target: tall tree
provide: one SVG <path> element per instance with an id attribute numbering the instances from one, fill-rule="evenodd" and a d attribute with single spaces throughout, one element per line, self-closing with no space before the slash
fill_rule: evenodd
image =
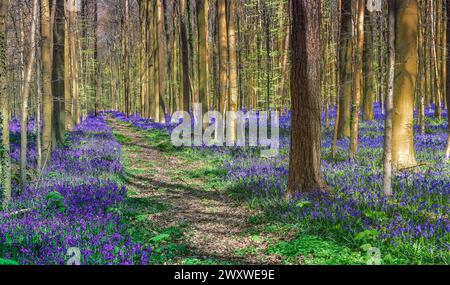
<path id="1" fill-rule="evenodd" d="M 208 110 L 207 98 L 208 74 L 207 70 L 208 56 L 208 43 L 207 39 L 208 31 L 208 24 L 207 20 L 208 8 L 208 0 L 197 0 L 197 14 L 198 36 L 198 84 L 199 100 L 202 105 L 202 114 L 206 113 Z M 204 127 L 208 127 L 207 123 Z"/>
<path id="2" fill-rule="evenodd" d="M 228 48 L 227 23 L 227 9 L 226 11 L 227 4 L 226 0 L 218 0 L 218 8 L 217 6 L 218 14 L 218 22 L 219 30 L 218 28 L 219 46 L 219 70 L 220 92 L 219 99 L 220 105 L 220 112 L 224 113 L 226 109 L 227 95 L 227 70 Z"/>
<path id="3" fill-rule="evenodd" d="M 235 4 L 236 1 L 230 1 L 229 6 L 229 17 L 228 32 L 229 54 L 229 103 L 229 107 L 230 111 L 238 112 L 238 93 L 237 70 L 237 54 L 236 50 L 237 46 L 237 41 L 235 23 L 236 16 L 235 13 L 236 9 Z M 229 138 L 231 142 L 235 142 L 237 138 L 237 118 L 230 118 L 231 123 L 229 127 L 231 137 Z"/>
<path id="4" fill-rule="evenodd" d="M 53 126 L 53 134 L 55 138 L 55 144 L 54 146 L 63 144 L 65 128 L 65 104 L 64 100 L 65 84 L 65 67 L 64 69 L 65 61 L 64 57 L 65 55 L 65 24 L 64 1 L 56 1 L 55 16 L 53 32 L 53 49 L 52 72 L 52 92 L 54 100 L 53 116 L 52 120 Z M 72 1 L 72 6 L 70 8 L 70 14 L 77 12 L 76 1 Z M 76 57 L 73 57 L 72 65 L 76 62 Z M 73 84 L 77 84 L 74 81 Z"/>
<path id="5" fill-rule="evenodd" d="M 155 120 L 159 122 L 165 122 L 164 97 L 166 93 L 166 82 L 165 78 L 166 72 L 166 58 L 165 37 L 161 36 L 157 36 L 157 62 L 158 78 L 159 94 L 155 94 L 157 99 L 155 100 L 156 116 Z M 156 35 L 164 35 L 164 6 L 162 0 L 156 0 L 157 9 L 156 10 Z"/>
<path id="6" fill-rule="evenodd" d="M 355 69 L 353 81 L 353 90 L 354 94 L 353 99 L 351 115 L 351 124 L 350 147 L 350 152 L 353 157 L 356 156 L 358 149 L 359 118 L 361 103 L 362 92 L 363 68 L 364 37 L 364 27 L 365 5 L 365 0 L 358 0 L 358 12 L 357 17 L 356 44 Z"/>
<path id="7" fill-rule="evenodd" d="M 384 143 L 383 169 L 384 177 L 384 191 L 387 196 L 392 196 L 392 139 L 393 117 L 394 96 L 395 72 L 395 24 L 395 16 L 396 0 L 389 0 L 388 5 L 388 12 L 389 18 L 388 22 L 389 30 L 389 69 L 388 92 L 386 96 L 385 132 Z"/>
<path id="8" fill-rule="evenodd" d="M 321 172 L 321 139 L 321 115 L 320 76 L 320 57 L 321 53 L 320 44 L 320 19 L 319 15 L 320 3 L 315 0 L 300 0 L 292 2 L 293 23 L 292 32 L 292 60 L 291 83 L 292 109 L 292 123 L 288 189 L 288 194 L 291 196 L 299 192 L 312 192 L 322 189 L 325 185 Z"/>
<path id="9" fill-rule="evenodd" d="M 30 89 L 31 82 L 33 69 L 35 65 L 36 47 L 35 49 L 36 39 L 36 27 L 38 19 L 39 4 L 37 0 L 33 0 L 32 5 L 32 17 L 30 31 L 30 43 L 28 60 L 27 65 L 25 70 L 24 85 L 22 92 L 21 126 L 20 128 L 21 138 L 21 143 L 20 166 L 20 181 L 21 187 L 23 190 L 26 184 L 27 164 L 27 129 L 29 116 L 28 112 L 28 108 Z"/>
<path id="10" fill-rule="evenodd" d="M 447 110 L 449 110 L 450 108 L 450 71 L 450 61 L 450 57 L 447 57 L 447 62 L 446 60 L 447 68 L 446 66 L 447 71 L 446 78 L 447 83 L 446 86 L 446 94 Z M 450 47 L 450 0 L 446 0 L 447 25 L 446 33 L 447 45 L 447 54 Z M 450 161 L 450 111 L 448 111 L 448 140 L 446 152 L 446 159 Z"/>
<path id="11" fill-rule="evenodd" d="M 401 0 L 397 1 L 396 36 L 396 79 L 394 93 L 394 104 L 393 127 L 392 148 L 393 162 L 394 166 L 399 168 L 408 167 L 416 164 L 415 154 L 413 140 L 413 128 L 414 98 L 418 68 L 417 62 L 418 60 L 417 40 L 418 30 L 418 9 L 417 0 Z"/>
<path id="12" fill-rule="evenodd" d="M 10 104 L 7 92 L 6 71 L 6 19 L 9 2 L 8 0 L 0 0 L 0 126 L 2 129 L 2 140 L 0 144 L 0 177 L 3 202 L 3 206 L 6 207 L 11 198 L 11 177 L 10 154 L 10 145 L 9 122 L 9 104 Z"/>
<path id="13" fill-rule="evenodd" d="M 187 27 L 186 23 L 187 19 L 187 13 L 186 0 L 180 0 L 180 15 L 179 19 L 180 23 L 180 43 L 182 67 L 182 73 L 181 71 L 182 79 L 182 87 L 183 93 L 181 102 L 183 103 L 181 109 L 189 113 L 190 107 L 190 87 L 189 58 L 188 38 L 187 33 Z"/>
<path id="14" fill-rule="evenodd" d="M 50 155 L 52 144 L 52 113 L 53 109 L 52 86 L 52 46 L 50 2 L 49 0 L 43 0 L 41 3 L 41 35 L 42 51 L 41 53 L 43 89 L 43 98 L 42 102 L 43 108 L 43 129 L 42 138 L 43 158 L 46 163 Z"/>
<path id="15" fill-rule="evenodd" d="M 341 22 L 340 45 L 341 46 L 340 53 L 340 84 L 341 86 L 339 94 L 339 109 L 340 113 L 338 123 L 338 138 L 350 137 L 350 110 L 352 90 L 352 76 L 353 72 L 352 67 L 353 47 L 352 36 L 353 32 L 352 31 L 353 27 L 352 22 L 352 1 L 342 1 L 341 8 L 341 16 L 342 24 Z"/>

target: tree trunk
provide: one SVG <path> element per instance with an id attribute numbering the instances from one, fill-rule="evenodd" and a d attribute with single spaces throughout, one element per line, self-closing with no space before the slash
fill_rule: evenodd
<path id="1" fill-rule="evenodd" d="M 155 107 L 157 111 L 155 120 L 159 122 L 165 122 L 164 105 L 165 88 L 166 60 L 165 58 L 166 54 L 165 44 L 163 35 L 164 33 L 164 8 L 162 0 L 157 0 L 157 10 L 156 27 L 157 33 L 158 59 L 158 75 L 159 93 L 155 102 Z"/>
<path id="2" fill-rule="evenodd" d="M 208 75 L 207 71 L 208 55 L 208 40 L 207 42 L 208 29 L 207 14 L 208 0 L 197 0 L 197 11 L 198 33 L 198 85 L 199 101 L 202 105 L 202 113 L 204 114 L 208 111 L 207 96 Z M 204 128 L 208 127 L 208 123 L 202 125 Z"/>
<path id="3" fill-rule="evenodd" d="M 351 154 L 354 158 L 356 156 L 358 149 L 359 116 L 360 110 L 360 104 L 362 95 L 363 65 L 364 41 L 364 26 L 365 4 L 365 0 L 358 0 L 358 7 L 357 32 L 357 41 L 356 60 L 354 76 L 353 81 L 353 88 L 354 92 L 352 108 L 351 114 L 352 114 L 351 126 L 350 151 Z"/>
<path id="4" fill-rule="evenodd" d="M 220 92 L 220 112 L 225 113 L 226 109 L 227 101 L 227 69 L 228 47 L 227 24 L 226 0 L 218 0 L 218 8 L 219 42 L 219 70 Z"/>
<path id="5" fill-rule="evenodd" d="M 65 124 L 65 109 L 64 98 L 65 84 L 64 80 L 65 72 L 64 67 L 65 59 L 64 61 L 65 47 L 65 28 L 64 5 L 64 1 L 57 1 L 57 3 L 54 29 L 53 33 L 54 45 L 53 51 L 52 86 L 52 92 L 54 100 L 53 120 L 52 118 L 53 126 L 53 130 L 56 141 L 56 145 L 62 145 L 64 140 Z M 76 5 L 75 3 L 70 12 L 71 13 L 76 13 Z M 71 56 L 75 59 L 72 63 L 76 62 L 76 56 Z M 72 37 L 73 42 L 76 37 Z"/>
<path id="6" fill-rule="evenodd" d="M 388 9 L 389 13 L 389 73 L 388 92 L 386 95 L 386 104 L 384 148 L 383 166 L 384 182 L 384 191 L 387 196 L 392 196 L 392 140 L 393 118 L 394 93 L 395 69 L 395 10 L 396 0 L 389 0 L 389 5 Z"/>
<path id="7" fill-rule="evenodd" d="M 180 7 L 180 44 L 182 64 L 182 71 L 183 99 L 182 101 L 183 105 L 182 110 L 189 112 L 190 108 L 190 86 L 189 59 L 189 55 L 188 40 L 186 27 L 186 0 L 181 0 Z"/>
<path id="8" fill-rule="evenodd" d="M 393 162 L 394 166 L 398 168 L 408 167 L 416 164 L 415 154 L 413 140 L 413 126 L 414 98 L 418 69 L 417 60 L 418 56 L 417 43 L 418 19 L 418 11 L 417 0 L 402 0 L 397 2 L 396 45 L 396 78 L 394 94 L 393 136 L 392 140 Z"/>
<path id="9" fill-rule="evenodd" d="M 352 56 L 353 52 L 352 33 L 352 8 L 351 1 L 343 1 L 341 9 L 341 18 L 342 20 L 341 29 L 340 70 L 340 83 L 341 85 L 339 97 L 340 111 L 338 126 L 338 138 L 350 137 L 350 108 L 352 92 Z"/>
<path id="10" fill-rule="evenodd" d="M 446 152 L 446 159 L 449 160 L 450 158 L 450 113 L 448 109 L 450 108 L 450 72 L 447 72 L 446 77 L 447 82 L 446 89 L 446 97 L 448 116 L 448 140 Z M 446 35 L 447 43 L 447 48 L 450 47 L 450 0 L 446 0 L 447 25 Z M 446 67 L 447 71 L 450 71 L 450 58 L 447 57 Z"/>
<path id="11" fill-rule="evenodd" d="M 36 49 L 33 47 L 36 43 L 36 25 L 38 18 L 39 4 L 37 0 L 33 0 L 32 5 L 32 18 L 30 32 L 30 48 L 27 65 L 25 71 L 24 82 L 24 86 L 22 92 L 22 101 L 21 120 L 20 135 L 21 133 L 20 172 L 20 181 L 21 189 L 24 190 L 26 184 L 27 164 L 27 130 L 29 114 L 28 113 L 28 104 L 30 91 L 30 87 L 33 68 L 35 64 Z"/>
<path id="12" fill-rule="evenodd" d="M 229 8 L 229 19 L 228 32 L 229 54 L 230 63 L 229 70 L 229 82 L 230 86 L 229 91 L 229 103 L 230 111 L 238 112 L 238 96 L 237 73 L 237 51 L 236 53 L 237 42 L 235 24 L 236 15 L 235 14 L 235 1 L 230 1 Z M 230 142 L 236 142 L 237 138 L 237 118 L 236 117 L 232 118 L 231 118 L 230 131 Z"/>
<path id="13" fill-rule="evenodd" d="M 299 192 L 312 192 L 322 189 L 325 185 L 320 171 L 321 163 L 321 115 L 320 76 L 319 70 L 321 53 L 319 28 L 320 24 L 319 15 L 320 3 L 315 0 L 302 0 L 292 2 L 293 21 L 292 40 L 292 69 L 291 73 L 292 119 L 291 143 L 290 156 L 288 190 L 288 195 L 292 196 Z"/>
<path id="14" fill-rule="evenodd" d="M 8 10 L 8 1 L 0 0 L 0 126 L 2 129 L 2 141 L 0 145 L 0 178 L 3 197 L 3 206 L 4 208 L 9 204 L 11 197 L 11 177 L 10 144 L 9 121 L 9 104 L 10 104 L 7 91 L 6 72 L 6 18 Z"/>
<path id="15" fill-rule="evenodd" d="M 374 102 L 376 95 L 377 84 L 376 77 L 376 72 L 375 61 L 377 48 L 376 47 L 377 44 L 375 40 L 375 29 L 377 29 L 375 20 L 375 16 L 372 11 L 369 15 L 370 20 L 369 31 L 368 43 L 365 49 L 366 67 L 366 74 L 365 87 L 363 99 L 363 121 L 372 121 L 374 118 Z"/>
<path id="16" fill-rule="evenodd" d="M 46 163 L 50 155 L 52 144 L 52 115 L 53 109 L 52 86 L 52 45 L 51 24 L 50 5 L 49 0 L 41 1 L 41 24 L 42 60 L 43 95 L 43 99 L 42 103 L 43 107 L 43 141 L 42 145 L 43 149 L 43 158 Z"/>

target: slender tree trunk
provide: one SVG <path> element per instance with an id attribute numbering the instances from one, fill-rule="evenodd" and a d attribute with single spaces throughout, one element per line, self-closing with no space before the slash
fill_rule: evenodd
<path id="1" fill-rule="evenodd" d="M 64 66 L 65 60 L 64 61 L 65 47 L 65 28 L 64 5 L 64 1 L 57 1 L 56 14 L 53 34 L 54 44 L 53 53 L 52 84 L 52 92 L 54 100 L 53 120 L 52 118 L 53 126 L 53 130 L 56 141 L 56 145 L 62 145 L 64 140 L 65 124 L 65 107 L 64 100 L 65 84 L 64 80 L 65 74 Z M 70 13 L 76 13 L 76 6 L 73 6 Z M 73 57 L 75 60 L 76 63 L 76 57 Z"/>
<path id="2" fill-rule="evenodd" d="M 198 36 L 198 85 L 199 101 L 202 105 L 202 113 L 205 114 L 208 110 L 207 99 L 208 93 L 207 95 L 208 76 L 207 69 L 208 57 L 207 59 L 208 51 L 208 42 L 207 40 L 208 30 L 207 13 L 208 15 L 207 4 L 208 0 L 197 0 L 197 14 Z M 202 125 L 204 128 L 208 127 L 208 123 Z"/>
<path id="3" fill-rule="evenodd" d="M 395 9 L 396 1 L 394 0 L 389 0 L 389 5 L 388 9 L 389 17 L 389 73 L 388 92 L 386 96 L 386 104 L 384 148 L 383 166 L 384 180 L 384 191 L 387 196 L 392 196 L 392 151 L 393 117 L 394 96 L 395 66 L 395 13 L 396 13 Z"/>
<path id="4" fill-rule="evenodd" d="M 416 164 L 415 154 L 413 140 L 413 127 L 414 97 L 417 75 L 417 59 L 418 55 L 417 44 L 418 18 L 418 11 L 417 0 L 403 0 L 397 1 L 396 46 L 396 79 L 394 95 L 393 134 L 392 142 L 393 162 L 394 166 L 399 168 L 408 167 Z"/>
<path id="5" fill-rule="evenodd" d="M 38 43 L 35 48 L 36 48 L 36 55 L 37 53 L 36 60 L 36 90 L 37 88 L 36 97 L 36 134 L 37 156 L 37 161 L 38 171 L 41 171 L 42 165 L 42 155 L 41 126 L 41 117 L 42 119 L 41 112 L 42 90 L 42 65 L 40 60 L 41 58 L 41 47 Z M 40 33 L 39 36 L 40 39 Z"/>
<path id="6" fill-rule="evenodd" d="M 65 120 L 66 130 L 70 131 L 74 129 L 75 123 L 73 113 L 73 109 L 74 105 L 72 93 L 71 88 L 71 70 L 70 45 L 70 36 L 69 32 L 70 28 L 70 22 L 66 20 L 65 23 L 65 64 L 64 62 L 65 68 L 65 77 L 64 75 L 65 83 L 65 92 L 64 90 L 65 98 Z M 68 16 L 67 6 L 65 10 L 65 15 Z"/>
<path id="7" fill-rule="evenodd" d="M 446 81 L 447 79 L 446 92 L 446 97 L 448 116 L 448 140 L 446 152 L 446 156 L 447 162 L 450 158 L 450 110 L 449 112 L 450 104 L 450 72 L 449 72 L 447 72 L 446 77 L 447 75 Z M 447 50 L 450 46 L 450 0 L 446 0 L 447 25 L 446 35 L 447 43 Z M 447 67 L 446 66 L 447 71 L 449 71 L 450 69 L 450 58 L 447 58 L 447 63 L 446 61 Z M 447 52 L 448 54 L 448 49 Z"/>
<path id="8" fill-rule="evenodd" d="M 358 0 L 358 8 L 357 31 L 357 45 L 355 70 L 354 74 L 353 85 L 354 92 L 352 108 L 352 114 L 350 142 L 350 152 L 353 157 L 355 157 L 357 153 L 358 149 L 359 116 L 360 110 L 360 104 L 362 95 L 363 65 L 364 41 L 364 26 L 365 4 L 365 0 Z"/>
<path id="9" fill-rule="evenodd" d="M 94 15 L 93 28 L 94 33 L 93 38 L 94 42 L 93 51 L 94 52 L 93 57 L 93 61 L 95 73 L 93 77 L 93 81 L 94 103 L 94 112 L 95 116 L 98 116 L 99 108 L 99 96 L 101 95 L 99 91 L 100 86 L 99 81 L 99 77 L 101 81 L 101 70 L 100 65 L 98 61 L 98 33 L 97 29 L 98 25 L 98 1 L 95 1 L 94 6 L 94 12 L 93 10 Z"/>
<path id="10" fill-rule="evenodd" d="M 162 0 L 157 0 L 157 16 L 156 20 L 157 26 L 157 35 L 158 57 L 158 74 L 159 94 L 157 97 L 157 102 L 155 102 L 155 107 L 157 111 L 156 118 L 158 122 L 165 122 L 165 115 L 164 97 L 166 93 L 165 83 L 166 83 L 165 77 L 166 71 L 166 53 L 164 37 L 159 35 L 164 35 L 164 8 Z"/>
<path id="11" fill-rule="evenodd" d="M 3 208 L 7 207 L 11 199 L 11 177 L 10 144 L 9 121 L 9 104 L 10 104 L 7 91 L 6 72 L 6 29 L 6 18 L 9 4 L 8 1 L 0 0 L 0 126 L 2 129 L 2 141 L 0 145 L 0 175 L 1 187 L 3 191 Z"/>
<path id="12" fill-rule="evenodd" d="M 299 192 L 312 192 L 324 188 L 324 182 L 321 173 L 321 144 L 320 140 L 321 132 L 321 118 L 320 73 L 320 38 L 319 28 L 320 24 L 319 15 L 320 3 L 315 0 L 301 0 L 292 2 L 293 21 L 292 40 L 292 69 L 291 73 L 292 115 L 291 145 L 290 156 L 288 190 L 288 195 L 292 196 Z"/>
<path id="13" fill-rule="evenodd" d="M 352 56 L 353 52 L 352 33 L 352 8 L 351 1 L 343 1 L 341 9 L 341 20 L 342 18 L 341 31 L 340 68 L 340 84 L 341 86 L 339 96 L 340 112 L 338 126 L 338 139 L 346 137 L 350 137 L 350 113 L 352 89 Z"/>
<path id="14" fill-rule="evenodd" d="M 36 48 L 35 50 L 36 38 L 36 25 L 38 18 L 39 4 L 37 0 L 33 0 L 32 5 L 32 18 L 30 32 L 30 50 L 27 65 L 25 70 L 24 85 L 22 92 L 22 99 L 21 122 L 21 126 L 20 130 L 21 136 L 21 142 L 20 169 L 20 178 L 21 189 L 24 189 L 26 184 L 27 164 L 27 130 L 29 114 L 28 113 L 28 105 L 32 75 L 33 68 L 35 64 Z"/>
<path id="15" fill-rule="evenodd" d="M 363 99 L 363 121 L 372 121 L 374 118 L 374 102 L 376 95 L 377 83 L 376 78 L 375 61 L 377 48 L 376 47 L 375 35 L 377 27 L 376 28 L 376 23 L 374 20 L 375 16 L 374 13 L 370 13 L 368 16 L 370 20 L 370 24 L 368 28 L 369 35 L 367 43 L 368 43 L 365 49 L 366 67 L 366 74 L 365 87 Z"/>
<path id="16" fill-rule="evenodd" d="M 237 54 L 236 50 L 237 46 L 237 42 L 235 24 L 235 1 L 230 1 L 229 6 L 229 19 L 228 32 L 229 54 L 230 63 L 229 70 L 229 79 L 230 83 L 229 94 L 229 101 L 230 111 L 238 112 L 238 96 L 237 73 Z M 229 125 L 231 135 L 230 140 L 232 142 L 236 142 L 237 138 L 237 118 L 230 118 L 231 122 L 230 127 Z"/>
<path id="17" fill-rule="evenodd" d="M 189 57 L 189 52 L 188 43 L 186 19 L 187 19 L 186 12 L 187 8 L 186 7 L 186 0 L 181 0 L 180 5 L 180 49 L 182 64 L 182 81 L 183 91 L 182 110 L 189 112 L 190 108 L 190 83 L 189 62 L 190 64 Z"/>
<path id="18" fill-rule="evenodd" d="M 48 0 L 41 1 L 41 20 L 42 54 L 42 61 L 41 59 L 43 70 L 42 74 L 43 84 L 43 138 L 42 136 L 43 142 L 42 144 L 43 148 L 43 160 L 48 161 L 50 155 L 52 144 L 52 115 L 53 109 L 52 86 L 52 44 L 51 23 L 50 4 Z"/>
<path id="19" fill-rule="evenodd" d="M 227 69 L 228 47 L 227 24 L 226 0 L 218 0 L 218 14 L 219 36 L 219 70 L 220 92 L 220 112 L 225 113 L 227 104 Z"/>

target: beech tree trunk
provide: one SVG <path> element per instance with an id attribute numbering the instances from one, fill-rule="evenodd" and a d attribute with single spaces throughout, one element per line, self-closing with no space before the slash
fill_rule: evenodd
<path id="1" fill-rule="evenodd" d="M 208 8 L 208 0 L 197 0 L 197 11 L 198 33 L 198 89 L 199 95 L 198 97 L 199 101 L 202 105 L 202 113 L 205 114 L 208 110 L 207 98 L 208 82 L 208 74 L 207 70 L 208 66 L 208 43 L 207 39 L 208 31 L 208 24 L 207 20 Z M 206 122 L 203 127 L 205 128 L 209 126 Z"/>
<path id="2" fill-rule="evenodd" d="M 230 1 L 229 6 L 229 19 L 228 32 L 229 54 L 230 63 L 229 70 L 229 103 L 230 111 L 238 112 L 238 93 L 237 70 L 237 50 L 236 52 L 237 45 L 237 41 L 235 25 L 235 1 Z M 230 139 L 231 142 L 236 142 L 237 138 L 237 118 L 231 118 L 230 133 L 231 136 Z"/>
<path id="3" fill-rule="evenodd" d="M 341 33 L 340 38 L 341 38 L 340 61 L 340 81 L 341 86 L 339 94 L 339 102 L 340 106 L 339 110 L 340 112 L 338 126 L 338 138 L 350 137 L 350 113 L 352 90 L 352 56 L 353 52 L 352 33 L 353 26 L 352 25 L 352 6 L 351 1 L 342 1 L 341 16 L 342 21 L 341 26 Z"/>
<path id="4" fill-rule="evenodd" d="M 52 118 L 53 126 L 53 132 L 55 139 L 56 145 L 62 145 L 64 140 L 65 124 L 65 105 L 64 101 L 65 83 L 64 78 L 65 74 L 65 70 L 64 66 L 65 62 L 64 58 L 65 50 L 65 28 L 64 5 L 64 1 L 56 1 L 56 10 L 55 23 L 53 31 L 53 38 L 54 42 L 53 46 L 52 77 L 52 92 L 54 100 L 53 119 Z M 70 13 L 76 13 L 77 6 L 73 6 Z M 75 60 L 71 63 L 76 65 L 76 56 L 72 56 Z M 76 40 L 72 34 L 72 41 Z M 77 85 L 77 82 L 72 82 L 72 84 Z M 75 118 L 79 120 L 80 115 Z M 78 79 L 77 75 L 76 79 Z"/>
<path id="5" fill-rule="evenodd" d="M 219 41 L 219 70 L 220 92 L 220 112 L 225 113 L 226 109 L 227 95 L 227 69 L 228 47 L 227 24 L 226 0 L 218 0 L 218 9 Z"/>
<path id="6" fill-rule="evenodd" d="M 364 39 L 364 26 L 365 4 L 365 0 L 358 0 L 358 8 L 357 29 L 356 33 L 357 39 L 357 47 L 355 59 L 356 60 L 354 76 L 353 81 L 353 90 L 354 94 L 351 115 L 352 113 L 351 127 L 350 150 L 351 155 L 354 157 L 356 156 L 358 149 L 359 120 L 362 93 L 363 67 Z"/>
<path id="7" fill-rule="evenodd" d="M 11 177 L 10 144 L 9 121 L 9 100 L 6 88 L 7 83 L 6 80 L 6 19 L 8 8 L 8 0 L 0 0 L 0 126 L 2 129 L 2 140 L 0 146 L 0 177 L 3 202 L 4 209 L 10 201 L 11 197 Z"/>
<path id="8" fill-rule="evenodd" d="M 450 0 L 446 0 L 447 25 L 446 35 L 447 43 L 447 47 L 450 47 Z M 450 107 L 450 72 L 447 72 L 446 77 L 447 82 L 446 87 L 446 95 L 447 109 L 449 109 Z M 450 113 L 448 110 L 448 140 L 446 152 L 446 159 L 449 160 L 450 158 Z M 447 58 L 446 67 L 447 71 L 450 71 L 450 59 L 448 56 Z"/>
<path id="9" fill-rule="evenodd" d="M 394 93 L 393 137 L 392 139 L 393 163 L 395 167 L 400 168 L 410 167 L 416 164 L 415 154 L 413 140 L 413 127 L 414 97 L 416 86 L 416 82 L 418 71 L 418 49 L 417 45 L 418 25 L 418 9 L 417 0 L 402 0 L 397 2 L 396 37 L 396 79 Z"/>
<path id="10" fill-rule="evenodd" d="M 29 116 L 28 111 L 28 107 L 30 90 L 30 86 L 32 77 L 32 73 L 35 62 L 36 50 L 34 46 L 36 43 L 36 25 L 38 18 L 39 4 L 37 0 L 33 0 L 32 5 L 32 19 L 30 31 L 30 47 L 27 65 L 25 70 L 24 85 L 22 92 L 22 100 L 21 121 L 20 132 L 21 136 L 20 169 L 20 181 L 21 189 L 25 189 L 24 188 L 26 184 L 27 166 L 27 129 Z"/>
<path id="11" fill-rule="evenodd" d="M 383 174 L 384 172 L 384 191 L 387 196 L 392 196 L 392 139 L 393 117 L 394 94 L 395 68 L 395 12 L 396 0 L 389 0 L 388 8 L 389 18 L 389 71 L 388 92 L 386 95 L 385 134 L 384 141 Z"/>
<path id="12" fill-rule="evenodd" d="M 293 20 L 292 39 L 292 69 L 291 73 L 292 119 L 291 143 L 290 156 L 288 190 L 288 196 L 292 196 L 299 192 L 312 192 L 324 188 L 324 183 L 321 172 L 321 104 L 320 81 L 320 58 L 321 54 L 319 29 L 320 23 L 319 15 L 320 3 L 315 0 L 299 0 L 292 3 Z"/>
<path id="13" fill-rule="evenodd" d="M 43 129 L 42 138 L 43 158 L 45 163 L 49 160 L 52 144 L 52 115 L 53 109 L 52 86 L 52 45 L 51 24 L 50 5 L 49 0 L 43 0 L 41 3 L 41 33 L 42 53 L 41 53 L 43 89 L 43 98 L 42 102 L 43 108 Z"/>

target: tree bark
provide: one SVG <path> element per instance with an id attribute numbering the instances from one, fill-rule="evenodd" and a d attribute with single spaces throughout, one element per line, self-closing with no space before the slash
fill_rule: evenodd
<path id="1" fill-rule="evenodd" d="M 36 48 L 35 50 L 36 38 L 36 25 L 38 18 L 39 4 L 37 0 L 33 0 L 32 5 L 32 18 L 30 32 L 30 47 L 27 65 L 25 70 L 24 85 L 22 92 L 22 100 L 21 121 L 20 132 L 21 136 L 20 169 L 20 181 L 21 189 L 24 190 L 26 184 L 27 166 L 27 130 L 29 114 L 28 113 L 28 108 L 30 89 L 31 80 L 33 68 L 35 64 Z"/>
<path id="2" fill-rule="evenodd" d="M 340 69 L 340 84 L 341 86 L 339 94 L 340 114 L 340 119 L 338 123 L 338 139 L 350 137 L 350 113 L 352 90 L 352 56 L 353 52 L 352 33 L 352 6 L 351 1 L 342 1 L 341 16 L 342 21 L 341 26 L 341 30 Z"/>
<path id="3" fill-rule="evenodd" d="M 11 199 L 11 177 L 10 144 L 9 121 L 9 98 L 6 88 L 7 83 L 6 78 L 6 19 L 9 2 L 5 0 L 0 0 L 0 126 L 2 129 L 2 141 L 0 145 L 0 175 L 3 203 L 2 202 L 4 209 L 8 205 Z"/>
<path id="4" fill-rule="evenodd" d="M 187 33 L 186 26 L 187 28 L 186 21 L 186 0 L 181 0 L 180 5 L 180 43 L 182 66 L 182 83 L 183 89 L 182 110 L 188 112 L 189 112 L 190 108 L 190 83 L 189 62 L 190 64 L 189 57 L 189 50 Z"/>
<path id="5" fill-rule="evenodd" d="M 320 171 L 321 163 L 321 107 L 320 84 L 320 57 L 321 53 L 319 28 L 320 24 L 319 15 L 320 3 L 315 0 L 301 0 L 292 2 L 293 21 L 292 40 L 292 69 L 291 73 L 292 119 L 291 143 L 290 156 L 288 190 L 288 195 L 292 196 L 300 192 L 311 192 L 323 189 L 325 185 Z"/>
<path id="6" fill-rule="evenodd" d="M 393 137 L 392 139 L 393 163 L 395 167 L 400 168 L 409 167 L 416 164 L 415 154 L 413 140 L 413 126 L 414 98 L 418 69 L 417 60 L 418 56 L 417 43 L 418 21 L 418 11 L 417 0 L 402 0 L 397 2 L 396 45 L 396 79 L 394 93 Z"/>
<path id="7" fill-rule="evenodd" d="M 208 29 L 207 14 L 208 0 L 197 0 L 197 8 L 198 42 L 198 85 L 199 101 L 202 105 L 202 113 L 205 114 L 208 110 L 207 97 L 208 74 L 207 70 L 208 60 L 207 56 L 208 54 L 208 40 L 207 42 Z M 204 128 L 209 127 L 207 123 L 202 125 Z"/>
<path id="8" fill-rule="evenodd" d="M 226 0 L 218 0 L 218 14 L 219 36 L 219 70 L 220 92 L 220 112 L 225 113 L 226 109 L 227 101 L 227 69 L 228 47 L 227 24 Z"/>
<path id="9" fill-rule="evenodd" d="M 356 59 L 354 76 L 353 81 L 353 88 L 354 92 L 352 108 L 351 114 L 352 118 L 351 123 L 350 148 L 350 152 L 353 157 L 355 157 L 357 153 L 358 149 L 359 118 L 362 93 L 363 67 L 364 39 L 364 26 L 365 4 L 365 0 L 358 0 L 358 8 L 357 29 L 356 33 L 357 39 L 357 47 L 355 59 Z"/>
<path id="10" fill-rule="evenodd" d="M 447 48 L 450 47 L 450 0 L 446 0 L 447 25 L 446 35 L 447 43 Z M 450 72 L 447 72 L 446 75 L 447 84 L 446 85 L 446 95 L 447 109 L 449 109 L 450 107 Z M 448 139 L 446 153 L 446 159 L 450 161 L 450 113 L 448 110 Z M 448 56 L 447 58 L 446 67 L 447 71 L 449 71 L 450 69 L 450 59 Z"/>
<path id="11" fill-rule="evenodd" d="M 65 73 L 64 67 L 65 59 L 64 61 L 65 47 L 65 26 L 64 5 L 64 1 L 57 1 L 55 21 L 53 32 L 54 48 L 53 47 L 52 78 L 52 92 L 54 100 L 53 120 L 52 118 L 53 126 L 53 131 L 56 141 L 56 145 L 62 145 L 64 140 L 65 124 L 65 106 L 64 101 L 65 83 L 64 79 Z M 70 13 L 76 13 L 77 6 L 73 6 Z M 72 64 L 76 63 L 76 57 L 72 56 L 75 60 Z M 73 35 L 72 41 L 76 40 Z M 73 84 L 77 84 L 77 82 L 73 82 Z"/>
<path id="12" fill-rule="evenodd" d="M 42 145 L 43 149 L 43 158 L 45 162 L 48 161 L 50 155 L 52 144 L 52 113 L 53 109 L 52 86 L 52 45 L 51 24 L 50 5 L 49 0 L 43 0 L 41 3 L 41 20 L 42 56 L 42 68 L 43 90 L 43 98 L 42 102 L 43 108 L 43 141 Z"/>
<path id="13" fill-rule="evenodd" d="M 235 1 L 230 1 L 229 6 L 229 19 L 228 32 L 229 54 L 230 63 L 229 70 L 229 103 L 230 111 L 238 112 L 238 96 L 237 73 L 237 54 L 236 50 L 237 46 L 237 42 L 235 24 Z M 237 139 L 237 118 L 230 118 L 231 125 L 229 126 L 230 130 L 230 141 L 234 143 Z"/>
<path id="14" fill-rule="evenodd" d="M 387 196 L 392 196 L 392 140 L 393 118 L 394 95 L 395 71 L 395 12 L 396 0 L 389 0 L 388 6 L 389 20 L 389 71 L 388 92 L 386 96 L 386 105 L 385 126 L 384 149 L 383 163 L 384 183 L 384 191 Z"/>

